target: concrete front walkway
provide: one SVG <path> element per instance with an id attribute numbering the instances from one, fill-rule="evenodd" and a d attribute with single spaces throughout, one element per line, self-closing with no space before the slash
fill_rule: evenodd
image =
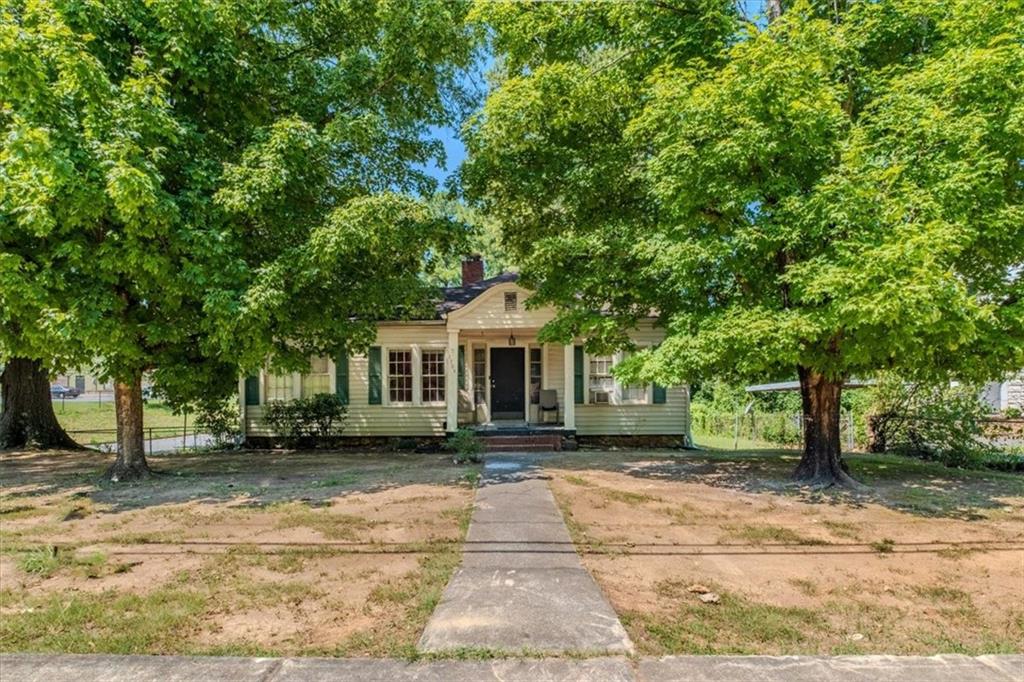
<path id="1" fill-rule="evenodd" d="M 341 680 L 353 682 L 681 682 L 1016 682 L 1024 679 L 1024 655 L 972 657 L 954 655 L 923 657 L 865 656 L 817 657 L 738 657 L 688 656 L 632 661 L 622 657 L 579 659 L 506 659 L 471 661 L 446 660 L 426 662 L 409 662 L 391 659 L 289 659 L 212 657 L 0 654 L 0 679 L 22 682 L 206 682 L 213 680 L 268 682 L 312 682 Z"/>
<path id="2" fill-rule="evenodd" d="M 449 583 L 420 640 L 420 650 L 434 652 L 464 648 L 480 648 L 510 652 L 537 651 L 552 652 L 623 653 L 632 651 L 632 645 L 618 618 L 590 574 L 583 568 L 543 473 L 529 456 L 488 457 L 463 552 L 463 562 Z"/>

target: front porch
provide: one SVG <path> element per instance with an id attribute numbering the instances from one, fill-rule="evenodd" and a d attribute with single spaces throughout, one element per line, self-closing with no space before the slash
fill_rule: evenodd
<path id="1" fill-rule="evenodd" d="M 562 424 L 551 423 L 547 424 L 539 423 L 530 423 L 525 421 L 502 420 L 488 423 L 468 425 L 467 427 L 481 437 L 512 435 L 557 435 L 566 437 L 575 436 L 575 429 L 568 429 Z"/>
<path id="2" fill-rule="evenodd" d="M 538 342 L 536 328 L 501 328 L 464 330 L 448 328 L 448 339 L 446 384 L 457 389 L 445 391 L 446 425 L 471 428 L 481 435 L 574 435 L 576 428 L 576 413 L 572 390 L 574 386 L 574 346 Z M 448 433 L 456 430 L 448 426 Z"/>
<path id="3" fill-rule="evenodd" d="M 524 421 L 500 420 L 499 421 L 465 427 L 473 431 L 481 440 L 487 452 L 543 452 L 560 451 L 566 449 L 576 450 L 575 431 L 566 429 L 560 424 L 532 424 Z"/>

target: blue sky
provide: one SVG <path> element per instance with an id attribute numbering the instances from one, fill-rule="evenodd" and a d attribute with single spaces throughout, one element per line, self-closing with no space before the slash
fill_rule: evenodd
<path id="1" fill-rule="evenodd" d="M 459 137 L 459 128 L 432 126 L 429 131 L 429 136 L 442 142 L 445 148 L 446 162 L 443 168 L 436 163 L 427 164 L 426 170 L 443 185 L 444 181 L 456 171 L 465 159 L 466 153 L 465 147 Z M 494 58 L 489 50 L 484 50 L 477 58 L 471 67 L 460 78 L 460 85 L 476 95 L 478 105 L 482 105 L 487 93 L 487 80 L 485 75 L 493 66 Z"/>
<path id="2" fill-rule="evenodd" d="M 458 136 L 458 131 L 453 128 L 431 127 L 429 134 L 432 138 L 441 140 L 444 145 L 446 157 L 446 163 L 444 168 L 439 167 L 436 163 L 427 164 L 427 171 L 443 185 L 444 181 L 459 167 L 465 158 L 466 153 L 465 148 Z"/>

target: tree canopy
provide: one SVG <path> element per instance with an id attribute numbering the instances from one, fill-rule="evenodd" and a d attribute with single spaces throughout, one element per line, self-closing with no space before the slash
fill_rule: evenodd
<path id="1" fill-rule="evenodd" d="M 593 348 L 628 345 L 625 330 L 655 309 L 668 334 L 661 346 L 637 354 L 619 369 L 623 376 L 669 383 L 712 376 L 740 380 L 793 376 L 835 392 L 830 410 L 838 409 L 838 388 L 845 378 L 893 368 L 915 376 L 991 376 L 1024 363 L 1024 310 L 1021 271 L 1024 260 L 1024 11 L 1019 1 L 985 7 L 963 0 L 785 2 L 782 14 L 765 25 L 742 20 L 728 2 L 526 7 L 510 3 L 479 3 L 475 15 L 491 27 L 503 69 L 500 82 L 469 129 L 469 160 L 463 178 L 469 195 L 502 218 L 527 280 L 537 288 L 536 303 L 553 303 L 565 311 L 546 331 L 549 339 L 583 335 Z M 833 470 L 811 476 L 826 482 L 838 474 Z M 837 466 L 838 443 L 827 448 Z"/>
<path id="2" fill-rule="evenodd" d="M 473 48 L 464 3 L 440 0 L 384 2 L 365 0 L 305 4 L 276 0 L 254 3 L 226 0 L 76 2 L 28 0 L 5 4 L 0 20 L 0 125 L 3 129 L 0 169 L 0 355 L 54 358 L 61 352 L 100 358 L 105 372 L 122 381 L 136 381 L 141 371 L 152 370 L 171 397 L 221 396 L 235 386 L 238 371 L 270 363 L 298 367 L 313 353 L 333 353 L 367 341 L 371 320 L 422 305 L 428 292 L 422 273 L 428 252 L 444 253 L 461 235 L 450 219 L 414 197 L 432 195 L 436 184 L 421 168 L 443 150 L 427 133 L 430 125 L 452 125 L 467 104 L 456 75 L 471 59 Z"/>

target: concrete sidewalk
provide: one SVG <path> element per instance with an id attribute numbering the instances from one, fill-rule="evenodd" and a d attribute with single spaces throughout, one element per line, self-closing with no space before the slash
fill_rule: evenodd
<path id="1" fill-rule="evenodd" d="M 590 574 L 584 569 L 540 468 L 527 456 L 488 457 L 463 551 L 463 562 L 450 581 L 418 644 L 422 651 L 435 652 L 465 648 L 480 648 L 510 652 L 581 652 L 586 654 L 629 653 L 633 647 L 621 623 Z"/>
<path id="2" fill-rule="evenodd" d="M 1024 679 L 1024 655 L 968 657 L 957 655 L 926 657 L 864 656 L 821 657 L 741 657 L 687 656 L 634 661 L 621 657 L 582 659 L 504 659 L 498 660 L 409 662 L 390 659 L 287 659 L 211 657 L 0 654 L 0 677 L 3 681 L 34 682 L 205 682 L 212 680 L 283 682 L 342 680 L 349 682 L 499 682 L 748 682 L 1019 682 Z"/>

